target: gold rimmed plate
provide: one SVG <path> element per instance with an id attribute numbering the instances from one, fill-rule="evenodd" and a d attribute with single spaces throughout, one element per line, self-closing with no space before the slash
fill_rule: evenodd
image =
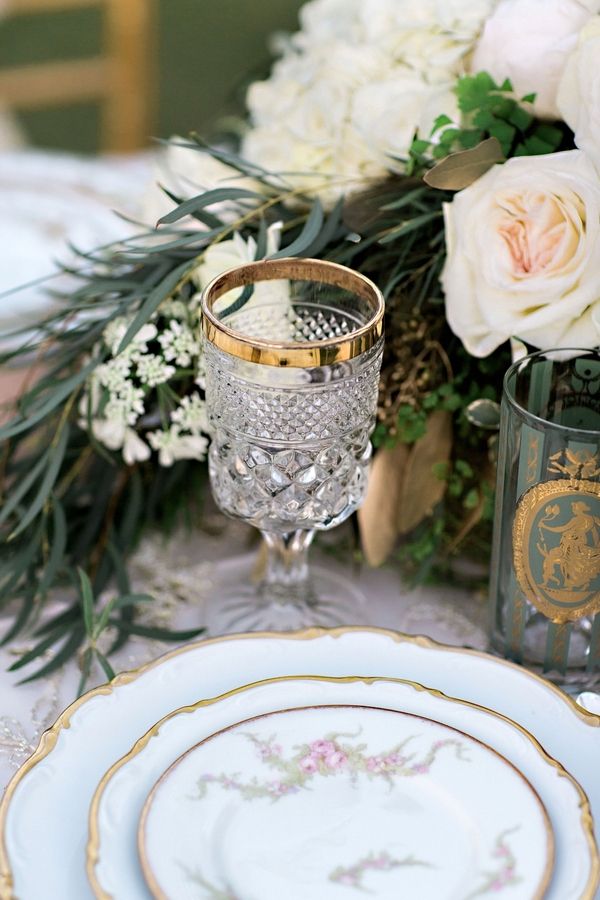
<path id="1" fill-rule="evenodd" d="M 293 676 L 268 680 L 229 692 L 221 697 L 204 700 L 169 714 L 137 742 L 131 750 L 106 773 L 99 785 L 90 808 L 90 840 L 88 846 L 88 874 L 96 896 L 103 900 L 125 898 L 131 900 L 146 897 L 146 888 L 136 853 L 136 830 L 149 792 L 168 766 L 191 746 L 212 734 L 252 716 L 261 716 L 277 710 L 326 705 L 370 706 L 424 717 L 464 732 L 507 758 L 531 783 L 547 808 L 555 835 L 558 859 L 548 897 L 569 898 L 592 897 L 597 874 L 597 860 L 590 832 L 589 808 L 582 790 L 560 765 L 550 758 L 524 729 L 502 716 L 473 704 L 445 696 L 439 691 L 397 679 L 326 678 Z"/>
<path id="2" fill-rule="evenodd" d="M 155 900 L 179 900 L 189 896 L 284 897 L 288 900 L 337 900 L 342 885 L 388 900 L 403 896 L 429 898 L 475 897 L 507 888 L 513 900 L 541 900 L 549 884 L 553 866 L 553 834 L 544 805 L 525 777 L 499 753 L 462 731 L 412 713 L 379 707 L 352 705 L 323 705 L 288 709 L 253 717 L 208 736 L 174 762 L 156 783 L 145 804 L 138 833 L 139 852 L 148 887 Z M 360 693 L 378 695 L 379 682 L 361 683 Z M 301 697 L 305 684 L 288 682 L 289 693 Z M 340 686 L 329 683 L 332 700 Z"/>
<path id="3" fill-rule="evenodd" d="M 596 769 L 600 732 L 600 716 L 585 711 L 548 682 L 511 663 L 480 652 L 444 646 L 429 639 L 376 628 L 347 627 L 335 629 L 312 628 L 301 632 L 244 634 L 193 643 L 177 649 L 134 672 L 127 673 L 83 696 L 68 708 L 42 738 L 36 751 L 13 778 L 0 805 L 0 897 L 55 896 L 65 900 L 81 900 L 91 895 L 85 873 L 86 825 L 90 801 L 100 778 L 154 722 L 177 707 L 194 703 L 199 695 L 214 696 L 243 684 L 274 676 L 315 672 L 338 677 L 350 674 L 400 676 L 442 687 L 447 693 L 491 707 L 527 726 L 553 757 L 557 758 L 581 783 L 600 814 L 600 789 Z M 587 840 L 593 845 L 593 822 L 583 797 L 581 815 L 586 821 Z M 591 884 L 596 882 L 597 862 L 586 873 Z"/>

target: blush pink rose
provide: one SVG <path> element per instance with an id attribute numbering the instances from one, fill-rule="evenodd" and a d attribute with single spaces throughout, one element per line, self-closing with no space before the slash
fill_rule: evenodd
<path id="1" fill-rule="evenodd" d="M 548 155 L 512 158 L 502 165 L 495 166 L 444 206 L 447 256 L 441 278 L 446 300 L 446 313 L 449 324 L 473 356 L 484 357 L 513 336 L 539 348 L 594 345 L 600 339 L 600 176 L 584 152 L 573 150 Z"/>

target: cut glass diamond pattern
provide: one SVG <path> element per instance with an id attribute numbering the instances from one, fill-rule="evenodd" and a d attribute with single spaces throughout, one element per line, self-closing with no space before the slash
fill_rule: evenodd
<path id="1" fill-rule="evenodd" d="M 347 518 L 362 502 L 366 489 L 371 447 L 369 439 L 374 423 L 382 348 L 347 362 L 309 370 L 281 372 L 259 364 L 238 365 L 235 359 L 210 345 L 206 347 L 206 371 L 209 420 L 213 438 L 209 454 L 209 468 L 214 497 L 223 511 L 267 531 L 287 532 L 298 529 L 329 529 Z M 351 316 L 330 316 L 325 312 L 296 310 L 291 317 L 280 318 L 288 339 L 317 340 L 351 332 L 358 326 Z M 258 310 L 251 310 L 249 322 L 235 321 L 235 329 L 259 336 L 266 326 Z"/>

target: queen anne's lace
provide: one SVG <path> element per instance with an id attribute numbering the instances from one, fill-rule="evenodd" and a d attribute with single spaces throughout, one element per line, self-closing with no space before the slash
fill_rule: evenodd
<path id="1" fill-rule="evenodd" d="M 124 351 L 117 353 L 132 318 L 118 317 L 104 329 L 102 343 L 96 350 L 107 349 L 112 355 L 93 372 L 79 407 L 81 428 L 91 428 L 96 440 L 111 450 L 121 450 L 124 461 L 129 465 L 148 459 L 153 449 L 157 451 L 159 464 L 167 467 L 181 459 L 204 459 L 208 445 L 204 401 L 196 389 L 179 399 L 170 383 L 182 375 L 198 377 L 204 368 L 199 363 L 201 351 L 196 318 L 195 327 L 184 320 L 193 314 L 180 301 L 170 301 L 138 333 Z M 166 411 L 157 400 L 155 389 L 163 387 L 167 390 L 167 401 L 172 409 Z M 154 426 L 161 415 L 164 423 L 163 429 L 145 430 L 148 426 Z"/>

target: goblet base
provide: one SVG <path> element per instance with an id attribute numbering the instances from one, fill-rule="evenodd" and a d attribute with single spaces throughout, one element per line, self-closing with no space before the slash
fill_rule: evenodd
<path id="1" fill-rule="evenodd" d="M 366 623 L 366 597 L 346 578 L 321 566 L 311 566 L 309 579 L 301 591 L 293 586 L 286 590 L 280 584 L 275 587 L 256 580 L 255 573 L 256 556 L 250 554 L 225 560 L 216 566 L 212 586 L 206 602 L 205 621 L 208 636 L 216 636 L 235 632 L 258 631 L 282 631 L 295 630 L 312 626 L 333 627 L 341 625 L 359 625 Z"/>

